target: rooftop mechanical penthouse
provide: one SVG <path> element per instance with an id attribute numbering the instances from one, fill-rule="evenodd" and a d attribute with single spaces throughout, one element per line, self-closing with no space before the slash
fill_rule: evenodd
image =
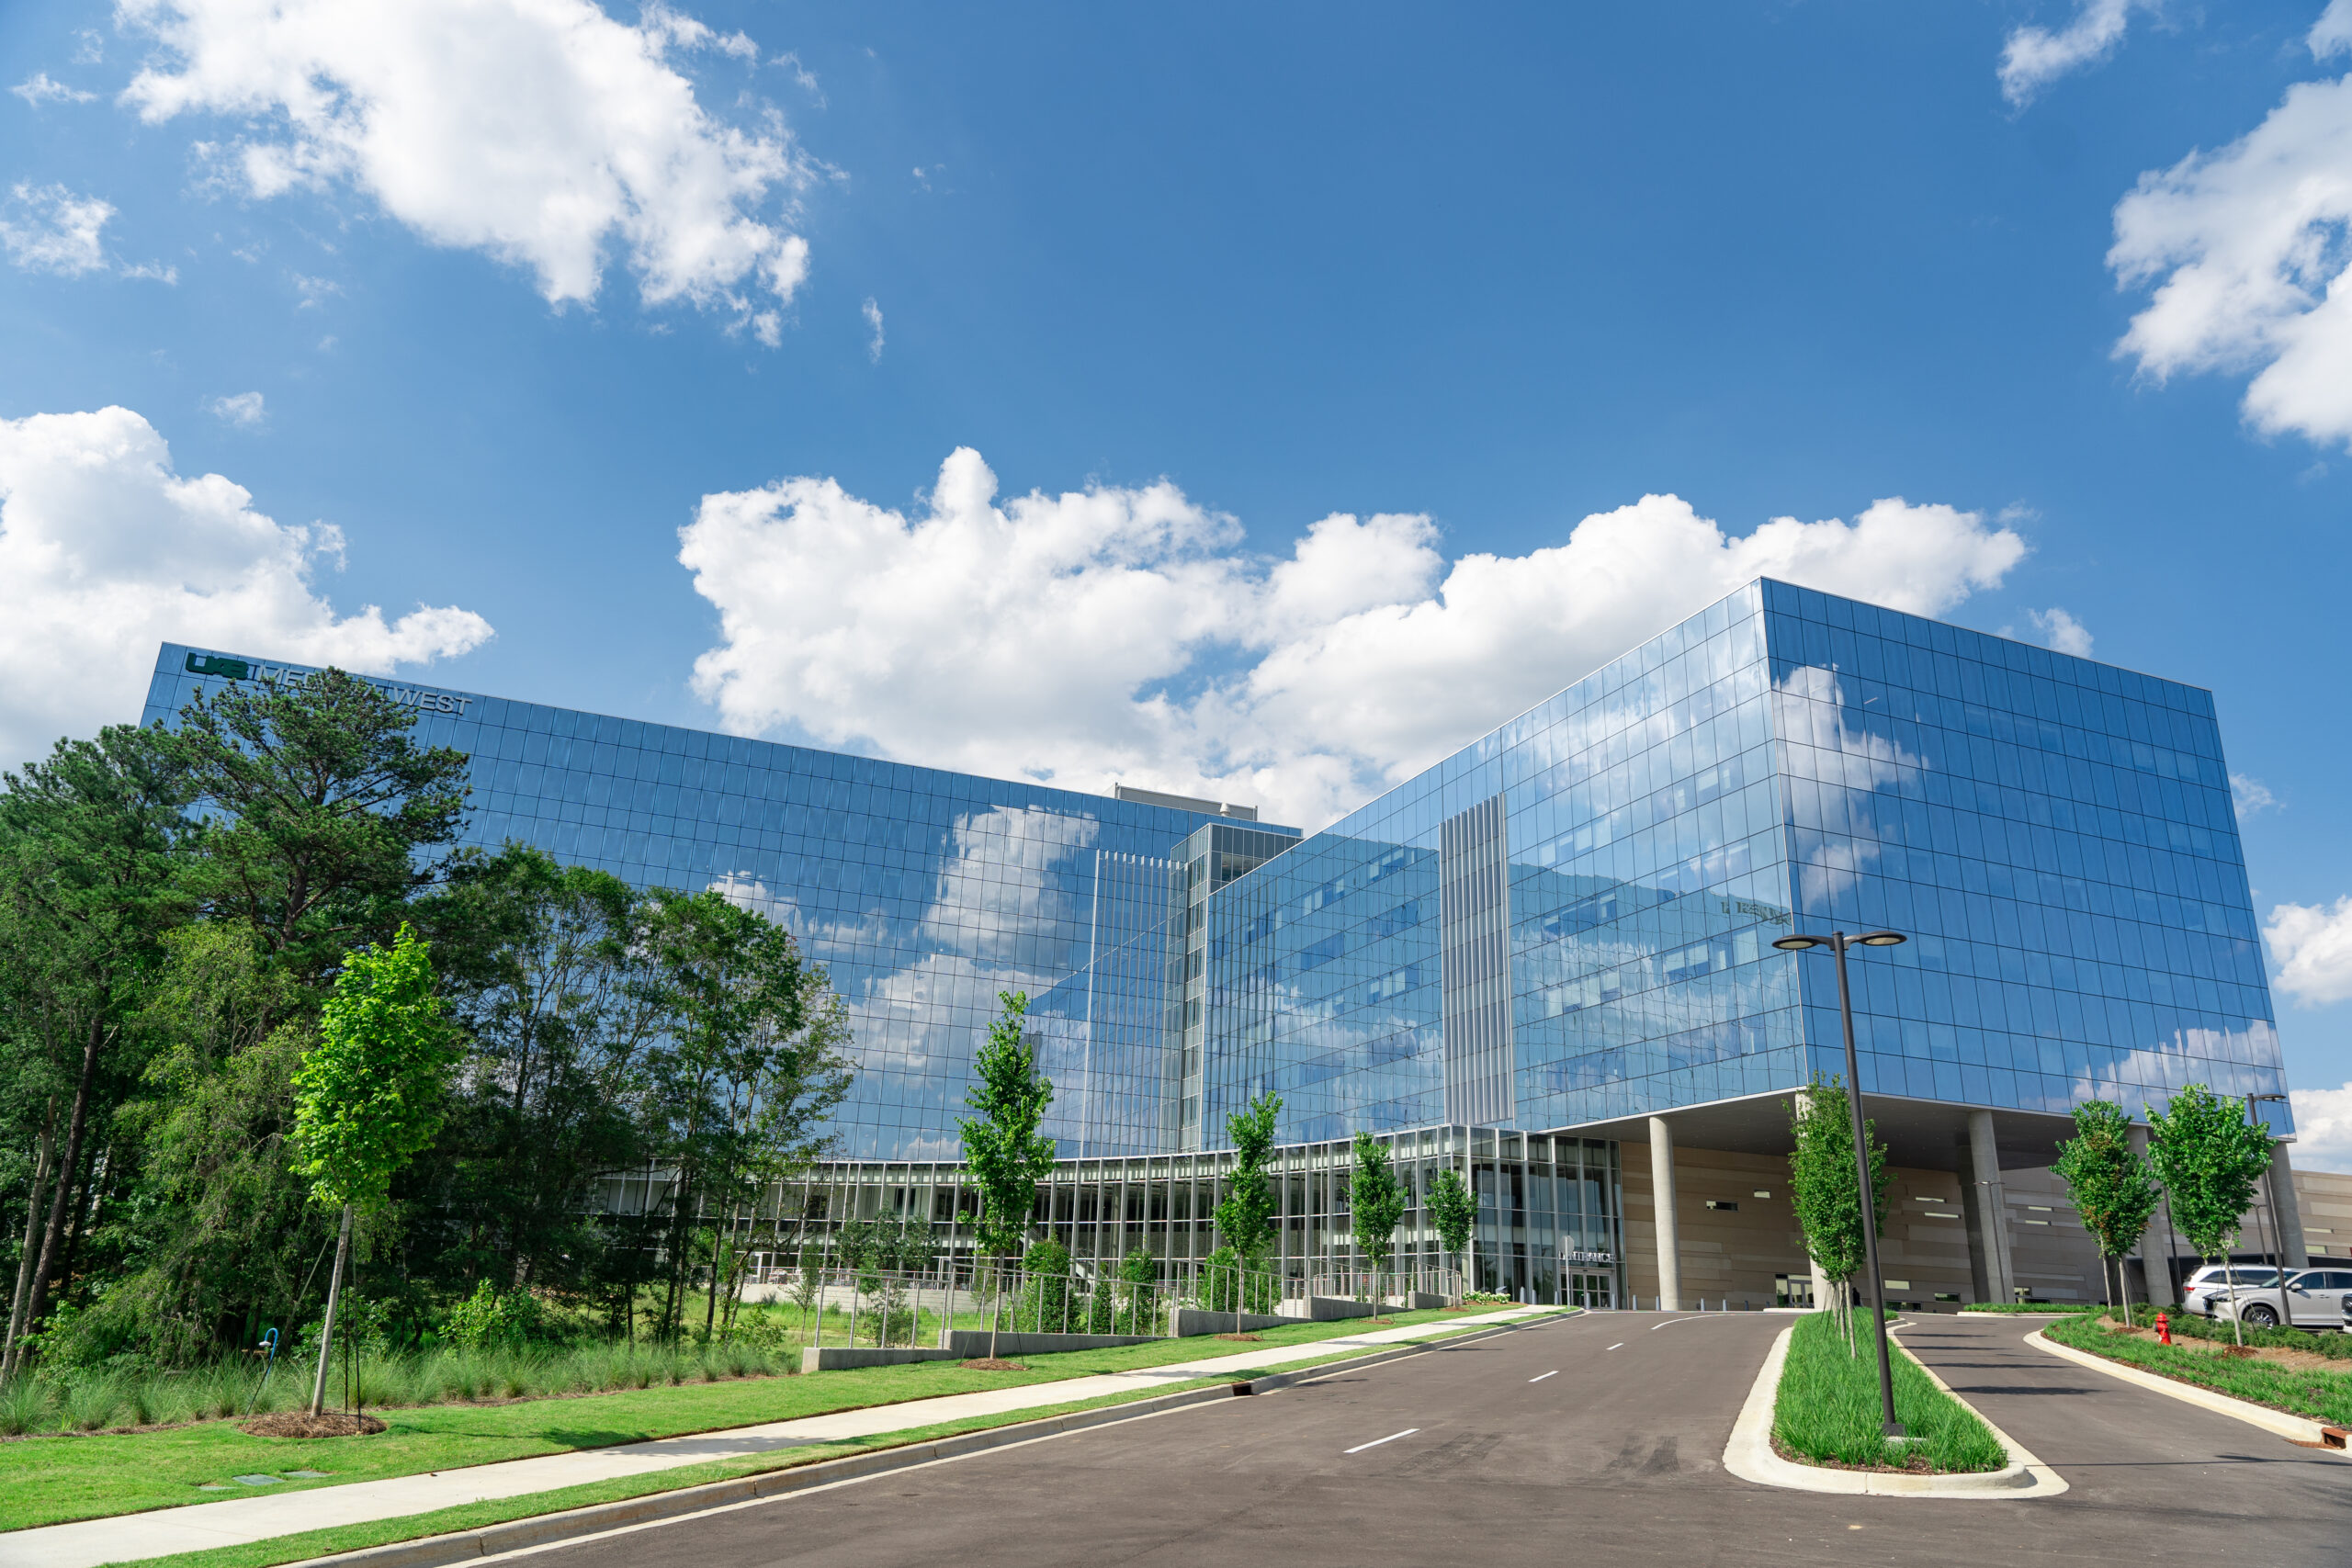
<path id="1" fill-rule="evenodd" d="M 1225 1117 L 1263 1089 L 1283 1096 L 1285 1261 L 1306 1265 L 1346 1245 L 1332 1147 L 1360 1128 L 1395 1136 L 1416 1189 L 1442 1162 L 1469 1163 L 1482 1193 L 1477 1272 L 1494 1287 L 1539 1294 L 1791 1295 L 1805 1269 L 1778 1178 L 1791 1091 L 1843 1068 L 1831 966 L 1770 945 L 1791 931 L 1896 929 L 1911 940 L 1851 960 L 1862 1091 L 1900 1171 L 1888 1266 L 1920 1301 L 2031 1288 L 2038 1205 L 2010 1202 L 2001 1172 L 2032 1186 L 2071 1106 L 2095 1095 L 2143 1111 L 2189 1081 L 2229 1094 L 2284 1091 L 2281 1061 L 2211 695 L 2203 690 L 1764 579 L 1749 584 L 1317 833 L 1259 823 L 1250 808 L 1125 788 L 1110 798 L 385 681 L 419 711 L 421 738 L 472 755 L 471 843 L 519 840 L 643 885 L 718 888 L 790 928 L 851 1007 L 860 1077 L 842 1116 L 834 1210 L 925 1207 L 952 1225 L 966 1207 L 953 1163 L 967 1066 L 1001 990 L 1025 989 L 1057 1094 L 1052 1128 L 1067 1164 L 1039 1212 L 1091 1258 L 1145 1236 L 1182 1255 L 1204 1240 Z M 145 716 L 166 721 L 194 692 L 277 669 L 240 654 L 164 646 Z M 1400 1241 L 1430 1248 L 1414 1211 Z"/>

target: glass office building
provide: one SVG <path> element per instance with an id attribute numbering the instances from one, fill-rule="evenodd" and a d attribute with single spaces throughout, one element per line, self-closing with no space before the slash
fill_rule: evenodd
<path id="1" fill-rule="evenodd" d="M 458 749 L 472 758 L 465 844 L 488 849 L 516 840 L 640 886 L 717 890 L 788 928 L 849 1005 L 858 1073 L 837 1123 L 841 1154 L 853 1158 L 952 1159 L 972 1053 L 1008 989 L 1041 995 L 1088 966 L 1098 945 L 1097 926 L 1152 919 L 1114 890 L 1178 875 L 1172 851 L 1205 823 L 1255 818 L 1251 809 L 1127 790 L 1125 800 L 600 716 L 403 682 L 376 682 L 419 713 L 418 742 Z M 1172 1146 L 1178 1061 L 1152 1029 L 1121 1059 L 1122 1075 L 1089 1082 L 1066 1052 L 1047 1055 L 1061 1093 L 1054 1128 L 1076 1155 L 1086 1132 L 1144 1115 L 1169 1118 L 1146 1145 Z M 308 668 L 167 643 L 159 656 L 143 719 L 168 722 L 197 691 Z M 1286 843 L 1296 832 L 1251 823 L 1255 838 Z"/>
<path id="2" fill-rule="evenodd" d="M 2283 1070 L 2211 695 L 2201 689 L 1762 579 L 1616 660 L 1414 778 L 1311 835 L 1257 823 L 1248 808 L 1124 789 L 1115 799 L 384 682 L 422 712 L 424 738 L 473 756 L 472 843 L 520 840 L 644 885 L 720 888 L 790 928 L 851 1004 L 860 1078 L 840 1122 L 846 1204 L 960 1213 L 954 1121 L 998 990 L 1028 989 L 1067 1167 L 1040 1214 L 1091 1215 L 1096 1247 L 1128 1224 L 1200 1225 L 1226 1117 L 1262 1090 L 1283 1095 L 1281 1134 L 1299 1176 L 1300 1264 L 1345 1247 L 1344 1198 L 1308 1196 L 1357 1129 L 1474 1172 L 1482 1200 L 1480 1274 L 1504 1288 L 1582 1291 L 1623 1256 L 1617 1142 L 1668 1115 L 1720 1149 L 1784 1149 L 1787 1093 L 1843 1068 L 1832 965 L 1770 945 L 1792 931 L 1897 929 L 1911 940 L 1852 961 L 1861 1084 L 1900 1163 L 1950 1171 L 1972 1116 L 1995 1116 L 2006 1164 L 2047 1164 L 2048 1135 L 2070 1106 L 2095 1096 L 2143 1111 L 2190 1081 L 2230 1094 L 2284 1091 Z M 147 712 L 165 719 L 198 688 L 259 673 L 245 656 L 165 646 Z M 1407 1259 L 1432 1247 L 1414 1213 L 1402 1238 Z"/>
<path id="3" fill-rule="evenodd" d="M 1792 929 L 1900 930 L 1912 940 L 1853 961 L 1861 1088 L 1873 1094 L 2052 1115 L 2092 1096 L 2120 1100 L 2133 1114 L 2192 1080 L 2230 1094 L 2283 1091 L 2279 1051 L 2211 696 L 2202 690 L 1834 596 L 1762 580 L 1741 590 L 1220 889 L 1207 922 L 1209 1124 L 1263 1088 L 1285 1096 L 1285 1131 L 1302 1140 L 1441 1122 L 1563 1130 L 1791 1089 L 1844 1069 L 1832 967 L 1770 946 Z"/>

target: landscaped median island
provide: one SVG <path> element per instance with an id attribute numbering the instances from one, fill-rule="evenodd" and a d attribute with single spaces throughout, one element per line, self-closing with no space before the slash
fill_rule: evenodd
<path id="1" fill-rule="evenodd" d="M 1824 1312 L 1801 1317 L 1794 1326 L 1775 1401 L 1772 1442 L 1781 1457 L 1798 1462 L 1853 1469 L 1905 1471 L 1922 1473 L 1967 1473 L 1999 1471 L 2009 1463 L 2009 1455 L 1983 1421 L 1940 1387 L 1899 1346 L 1890 1346 L 1896 1414 L 1914 1441 L 1890 1441 L 1881 1433 L 1882 1411 L 1875 1355 L 1858 1320 L 1852 1342 L 1842 1333 L 1838 1314 Z"/>
<path id="2" fill-rule="evenodd" d="M 492 1404 L 439 1404 L 382 1411 L 391 1428 L 382 1436 L 305 1441 L 249 1437 L 233 1421 L 213 1421 L 149 1432 L 23 1438 L 0 1447 L 0 1528 L 11 1529 L 262 1495 L 233 1478 L 322 1472 L 266 1485 L 269 1494 L 396 1477 L 973 1393 L 1189 1362 L 1221 1352 L 1195 1338 L 1025 1358 L 1023 1371 L 985 1371 L 933 1362 Z M 313 1533 L 337 1537 L 332 1545 L 288 1538 L 189 1555 L 210 1563 L 273 1563 L 379 1540 L 405 1539 L 910 1442 L 944 1433 L 911 1428 L 841 1443 L 822 1443 L 638 1474 L 594 1484 Z M 1357 1321 L 1294 1324 L 1262 1332 L 1260 1350 L 1346 1337 L 1365 1326 Z M 1397 1326 L 1427 1325 L 1435 1337 L 1481 1325 L 1441 1311 L 1392 1314 Z M 1061 1406 L 1042 1404 L 956 1422 L 957 1433 L 1037 1417 Z M 1171 1380 L 1076 1404 L 1118 1403 L 1199 1385 Z M 1285 1363 L 1285 1370 L 1361 1352 L 1350 1347 Z"/>
<path id="3" fill-rule="evenodd" d="M 2346 1366 L 2346 1347 L 2340 1337 L 2316 1336 L 2291 1330 L 2245 1330 L 2246 1354 L 2239 1355 L 2227 1325 L 2209 1324 L 2182 1313 L 2169 1318 L 2177 1344 L 2163 1346 L 2149 1327 L 2129 1328 L 2115 1317 L 2101 1313 L 2063 1320 L 2040 1330 L 2052 1342 L 2211 1391 L 2334 1427 L 2352 1427 L 2352 1369 Z M 2143 1307 L 2133 1313 L 2144 1325 L 2152 1316 Z"/>

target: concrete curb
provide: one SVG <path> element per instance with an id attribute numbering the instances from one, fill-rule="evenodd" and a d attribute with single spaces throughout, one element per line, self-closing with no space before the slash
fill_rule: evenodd
<path id="1" fill-rule="evenodd" d="M 288 1564 L 286 1568 L 435 1568 L 758 1501 L 1245 1394 L 1260 1394 L 1304 1382 L 1499 1336 L 1554 1319 L 1548 1314 L 1429 1341 L 1410 1342 L 1347 1359 L 1232 1383 L 1139 1399 L 1114 1405 L 1012 1424 L 962 1435 L 528 1517 L 473 1529 L 356 1550 Z"/>
<path id="2" fill-rule="evenodd" d="M 1936 1476 L 1842 1470 L 1802 1464 L 1783 1459 L 1772 1450 L 1770 1439 L 1777 1391 L 1795 1325 L 1778 1335 L 1736 1421 L 1722 1462 L 1730 1473 L 1757 1484 L 1830 1494 L 1980 1500 L 2016 1500 L 2053 1496 L 2069 1490 L 2068 1483 L 1989 1421 L 1984 1423 L 2013 1458 L 2010 1464 L 1999 1472 Z M 1983 1420 L 1983 1414 L 1953 1393 L 1953 1398 Z M 1928 1375 L 1949 1394 L 1952 1392 L 1931 1371 Z"/>
<path id="3" fill-rule="evenodd" d="M 2048 1340 L 2039 1329 L 2025 1337 L 2025 1342 L 2052 1355 L 2136 1385 L 2265 1429 L 2276 1435 L 2330 1452 L 2342 1452 L 2326 1446 L 2324 1424 Z"/>

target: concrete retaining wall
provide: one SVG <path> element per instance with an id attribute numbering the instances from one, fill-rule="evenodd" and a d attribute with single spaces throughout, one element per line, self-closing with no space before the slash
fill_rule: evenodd
<path id="1" fill-rule="evenodd" d="M 967 1359 L 951 1349 L 832 1346 L 804 1348 L 801 1369 L 804 1373 L 848 1368 L 903 1364 L 922 1361 Z"/>
<path id="2" fill-rule="evenodd" d="M 1113 1348 L 1157 1342 L 1159 1337 L 1086 1334 L 1071 1334 L 1007 1331 L 994 1335 L 995 1353 L 1001 1357 Z M 943 1331 L 944 1348 L 959 1359 L 980 1359 L 990 1354 L 990 1334 L 985 1330 Z"/>
<path id="3" fill-rule="evenodd" d="M 1316 1296 L 1285 1300 L 1278 1304 L 1277 1311 L 1281 1317 L 1295 1321 L 1329 1322 L 1351 1318 L 1374 1316 L 1379 1309 L 1372 1303 L 1340 1298 Z"/>
<path id="4" fill-rule="evenodd" d="M 1174 1313 L 1173 1335 L 1178 1337 L 1236 1332 L 1236 1314 L 1228 1312 L 1216 1312 L 1194 1308 L 1177 1308 Z M 1246 1332 L 1281 1326 L 1295 1319 L 1264 1314 L 1243 1313 L 1238 1315 L 1239 1332 Z"/>

